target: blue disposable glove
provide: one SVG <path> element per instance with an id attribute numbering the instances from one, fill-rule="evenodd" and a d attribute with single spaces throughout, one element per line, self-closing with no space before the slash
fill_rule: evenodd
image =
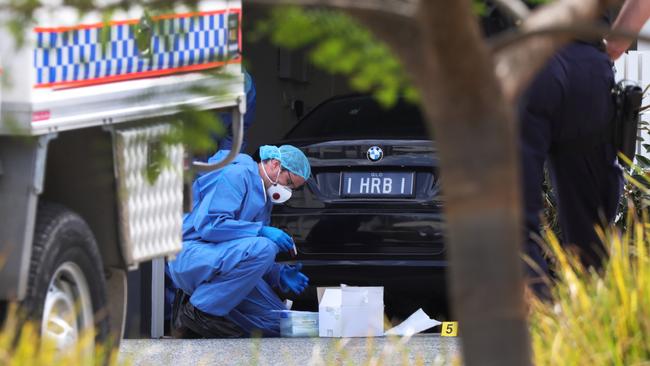
<path id="1" fill-rule="evenodd" d="M 274 227 L 268 226 L 263 226 L 259 233 L 260 236 L 268 238 L 272 241 L 279 247 L 281 252 L 282 251 L 288 252 L 293 249 L 294 243 L 290 236 L 282 230 Z"/>
<path id="2" fill-rule="evenodd" d="M 309 281 L 308 277 L 301 273 L 302 264 L 299 263 L 294 266 L 286 265 L 282 266 L 280 270 L 280 288 L 285 292 L 291 291 L 296 294 L 300 294 L 305 290 L 308 285 Z"/>

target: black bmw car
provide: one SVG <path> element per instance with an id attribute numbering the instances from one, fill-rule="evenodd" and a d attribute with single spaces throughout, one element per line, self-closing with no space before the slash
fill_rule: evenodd
<path id="1" fill-rule="evenodd" d="M 313 175 L 302 190 L 295 191 L 288 203 L 274 207 L 272 225 L 286 230 L 294 238 L 298 251 L 297 260 L 303 263 L 305 272 L 310 278 L 311 289 L 295 301 L 294 308 L 316 310 L 315 286 L 336 286 L 340 284 L 363 286 L 384 286 L 386 311 L 390 317 L 402 318 L 421 307 L 431 316 L 445 317 L 446 312 L 444 272 L 446 267 L 443 222 L 435 145 L 429 138 L 418 107 L 401 100 L 393 107 L 387 109 L 379 105 L 372 97 L 355 95 L 329 99 L 312 110 L 288 133 L 280 144 L 292 144 L 302 149 L 310 160 Z"/>

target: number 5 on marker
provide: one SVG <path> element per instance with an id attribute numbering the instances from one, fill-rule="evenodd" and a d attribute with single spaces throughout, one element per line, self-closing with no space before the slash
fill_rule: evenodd
<path id="1" fill-rule="evenodd" d="M 456 337 L 458 333 L 458 323 L 456 322 L 443 322 L 442 325 L 441 332 L 441 336 L 448 337 Z"/>

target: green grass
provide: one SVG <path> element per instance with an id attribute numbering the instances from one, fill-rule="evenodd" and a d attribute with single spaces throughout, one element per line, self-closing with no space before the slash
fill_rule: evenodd
<path id="1" fill-rule="evenodd" d="M 564 250 L 552 232 L 546 232 L 546 239 L 558 278 L 553 288 L 553 303 L 543 303 L 533 299 L 531 306 L 530 326 L 534 353 L 534 364 L 542 365 L 650 365 L 650 259 L 648 253 L 650 245 L 650 223 L 647 216 L 639 219 L 629 209 L 627 231 L 621 232 L 617 229 L 599 230 L 600 237 L 608 246 L 610 257 L 602 271 L 598 273 L 592 269 L 585 269 L 576 256 Z"/>
<path id="2" fill-rule="evenodd" d="M 19 322 L 16 309 L 11 309 L 4 325 L 0 333 L 0 365 L 13 366 L 38 365 L 59 366 L 104 365 L 118 365 L 118 350 L 104 345 L 94 345 L 94 334 L 81 334 L 77 346 L 71 349 L 60 350 L 51 342 L 40 340 L 38 328 L 36 324 L 29 322 L 25 323 Z M 128 365 L 120 361 L 119 365 Z"/>

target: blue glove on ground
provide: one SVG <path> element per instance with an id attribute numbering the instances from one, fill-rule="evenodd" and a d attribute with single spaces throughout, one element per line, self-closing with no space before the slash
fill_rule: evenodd
<path id="1" fill-rule="evenodd" d="M 294 243 L 290 236 L 282 230 L 274 227 L 268 226 L 263 226 L 259 233 L 260 236 L 268 238 L 272 241 L 279 247 L 281 252 L 282 251 L 288 252 L 293 249 Z"/>
<path id="2" fill-rule="evenodd" d="M 294 266 L 287 265 L 283 266 L 280 270 L 280 288 L 285 292 L 291 291 L 296 294 L 300 294 L 305 290 L 308 285 L 309 281 L 308 277 L 301 273 L 302 264 L 299 263 Z"/>

